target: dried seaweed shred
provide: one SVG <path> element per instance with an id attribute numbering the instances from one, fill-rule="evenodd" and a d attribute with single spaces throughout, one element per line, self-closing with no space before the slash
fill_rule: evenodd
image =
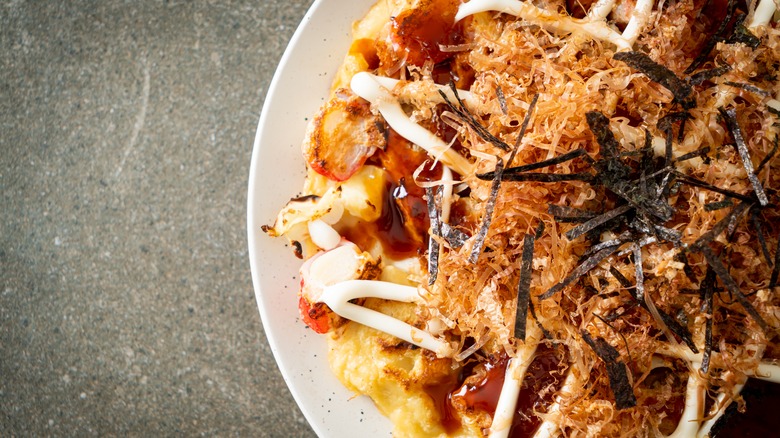
<path id="1" fill-rule="evenodd" d="M 632 209 L 631 205 L 626 204 L 619 207 L 617 207 L 607 212 L 597 216 L 579 225 L 565 233 L 566 236 L 570 241 L 575 239 L 583 234 L 588 232 L 624 214 Z"/>
<path id="2" fill-rule="evenodd" d="M 729 292 L 733 295 L 748 314 L 761 328 L 766 334 L 769 328 L 766 322 L 760 315 L 755 308 L 741 291 L 733 278 L 719 257 L 715 255 L 709 246 L 704 246 L 701 250 L 708 264 L 719 278 Z"/>
<path id="3" fill-rule="evenodd" d="M 602 361 L 605 363 L 611 389 L 615 398 L 616 408 L 619 410 L 630 408 L 636 406 L 637 402 L 632 386 L 629 381 L 627 368 L 624 362 L 620 358 L 619 352 L 603 338 L 599 338 L 593 339 L 587 331 L 584 330 L 580 333 L 585 341 Z"/>
<path id="4" fill-rule="evenodd" d="M 763 206 L 768 205 L 768 199 L 761 183 L 758 179 L 754 170 L 749 151 L 743 137 L 741 129 L 736 118 L 736 110 L 732 108 L 724 110 L 725 109 L 719 108 L 720 113 L 726 121 L 727 126 L 735 142 L 741 159 L 749 180 L 754 190 L 759 203 Z"/>
<path id="5" fill-rule="evenodd" d="M 520 277 L 517 288 L 517 300 L 516 317 L 514 331 L 514 336 L 522 341 L 525 341 L 526 331 L 526 323 L 530 298 L 530 289 L 532 269 L 532 264 L 534 252 L 535 234 L 526 234 L 523 241 L 523 248 L 520 271 Z"/>
<path id="6" fill-rule="evenodd" d="M 439 256 L 440 246 L 437 237 L 441 237 L 440 214 L 436 199 L 441 198 L 442 188 L 440 185 L 435 193 L 433 187 L 426 187 L 425 190 L 427 203 L 427 207 L 430 224 L 430 229 L 428 247 L 428 271 L 429 275 L 428 284 L 429 286 L 435 283 L 437 278 L 438 272 Z"/>
<path id="7" fill-rule="evenodd" d="M 472 128 L 477 135 L 485 141 L 491 143 L 496 147 L 505 151 L 510 151 L 510 146 L 492 134 L 467 110 L 456 89 L 454 82 L 450 82 L 450 87 L 458 104 L 453 103 L 442 90 L 438 91 L 446 104 L 458 117 L 462 121 Z"/>
<path id="8" fill-rule="evenodd" d="M 773 95 L 768 91 L 750 84 L 739 82 L 728 81 L 724 81 L 723 84 L 727 85 L 747 91 L 754 93 L 763 97 L 770 97 Z"/>
<path id="9" fill-rule="evenodd" d="M 716 278 L 715 273 L 712 268 L 708 268 L 706 272 L 705 277 L 701 285 L 701 296 L 703 304 L 702 311 L 706 316 L 705 330 L 704 349 L 701 364 L 701 370 L 704 375 L 708 373 L 712 350 L 713 320 L 713 303 L 715 282 Z"/>
<path id="10" fill-rule="evenodd" d="M 723 65 L 711 69 L 703 70 L 693 75 L 689 78 L 688 83 L 692 85 L 700 85 L 705 82 L 714 78 L 722 75 L 728 72 L 732 69 L 730 65 Z"/>
<path id="11" fill-rule="evenodd" d="M 634 51 L 618 52 L 612 57 L 616 60 L 624 62 L 634 69 L 639 71 L 644 74 L 653 81 L 668 89 L 673 95 L 676 101 L 685 109 L 689 109 L 695 107 L 695 100 L 691 98 L 692 88 L 687 82 L 681 79 L 666 67 L 654 61 L 647 55 L 641 52 Z"/>
<path id="12" fill-rule="evenodd" d="M 501 183 L 502 175 L 504 166 L 503 161 L 499 156 L 495 170 L 495 176 L 491 185 L 489 197 L 485 204 L 485 208 L 482 222 L 475 239 L 469 259 L 469 263 L 475 263 L 482 252 L 490 225 L 492 221 L 493 213 Z"/>
<path id="13" fill-rule="evenodd" d="M 718 28 L 706 41 L 700 52 L 686 69 L 683 73 L 690 74 L 705 62 L 713 48 L 717 45 L 718 42 L 724 39 L 726 30 L 734 15 L 737 4 L 737 0 L 728 0 L 726 16 L 724 18 L 720 23 Z"/>
<path id="14" fill-rule="evenodd" d="M 596 216 L 596 213 L 586 210 L 565 206 L 550 204 L 548 207 L 548 213 L 552 215 L 555 220 L 560 223 L 579 223 L 586 222 Z"/>
<path id="15" fill-rule="evenodd" d="M 509 176 L 527 172 L 563 163 L 588 154 L 584 149 L 580 148 L 556 157 L 538 162 L 513 167 L 509 167 L 504 170 L 504 177 L 506 181 Z M 475 175 L 482 180 L 492 180 L 495 176 L 494 172 L 488 172 Z"/>
<path id="16" fill-rule="evenodd" d="M 540 301 L 551 297 L 576 281 L 592 269 L 600 264 L 605 259 L 613 254 L 619 249 L 620 245 L 616 244 L 602 249 L 595 253 L 580 264 L 568 275 L 563 280 L 556 284 L 538 297 Z"/>

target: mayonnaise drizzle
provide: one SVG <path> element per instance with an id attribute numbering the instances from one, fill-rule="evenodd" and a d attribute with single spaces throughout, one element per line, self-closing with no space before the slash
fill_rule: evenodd
<path id="1" fill-rule="evenodd" d="M 462 175 L 469 175 L 473 173 L 474 165 L 434 134 L 411 120 L 403 110 L 398 100 L 383 83 L 390 86 L 390 82 L 367 72 L 359 72 L 353 76 L 350 87 L 354 93 L 370 102 L 378 110 L 390 127 L 403 137 L 427 151 L 432 156 Z"/>
<path id="2" fill-rule="evenodd" d="M 593 17 L 578 19 L 545 10 L 530 3 L 518 0 L 472 0 L 461 5 L 455 19 L 459 21 L 467 16 L 486 11 L 496 11 L 513 15 L 523 19 L 531 23 L 559 33 L 584 33 L 595 39 L 612 42 L 621 50 L 631 50 L 633 44 L 643 29 L 649 17 L 649 11 L 652 7 L 652 0 L 639 0 L 626 29 L 628 33 L 621 34 L 607 24 L 603 17 L 606 7 L 609 2 L 597 3 L 597 10 Z"/>
<path id="3" fill-rule="evenodd" d="M 536 324 L 529 324 L 527 328 L 526 341 L 522 347 L 518 349 L 517 356 L 510 360 L 505 373 L 505 377 L 489 433 L 489 438 L 504 438 L 508 436 L 511 428 L 517 404 L 518 398 L 527 369 L 533 361 L 538 344 L 541 338 L 541 333 Z"/>
<path id="4" fill-rule="evenodd" d="M 450 356 L 452 353 L 450 345 L 446 342 L 436 338 L 428 332 L 416 328 L 402 321 L 384 314 L 349 302 L 350 300 L 369 297 L 411 303 L 420 302 L 421 298 L 416 287 L 406 286 L 388 282 L 367 280 L 349 280 L 324 288 L 321 301 L 328 305 L 332 311 L 343 317 L 394 336 L 422 348 L 430 350 L 441 356 Z"/>

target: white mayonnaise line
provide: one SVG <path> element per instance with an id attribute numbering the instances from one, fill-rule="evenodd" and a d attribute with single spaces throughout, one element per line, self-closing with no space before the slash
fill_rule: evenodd
<path id="1" fill-rule="evenodd" d="M 725 393 L 720 393 L 716 402 L 717 410 L 711 418 L 703 422 L 700 427 L 696 438 L 709 438 L 709 434 L 711 429 L 723 414 L 725 413 L 726 409 L 732 401 L 724 402 L 726 395 Z M 744 384 L 739 384 L 734 386 L 735 394 L 739 394 L 744 386 Z"/>
<path id="2" fill-rule="evenodd" d="M 323 291 L 321 301 L 328 305 L 332 311 L 343 317 L 399 338 L 419 347 L 428 349 L 442 356 L 451 355 L 451 348 L 448 343 L 434 337 L 429 333 L 418 329 L 402 321 L 381 313 L 349 302 L 354 299 L 370 297 L 410 303 L 421 301 L 417 288 L 388 282 L 368 280 L 349 280 L 326 287 Z"/>
<path id="3" fill-rule="evenodd" d="M 540 331 L 534 323 L 527 326 L 526 343 L 519 349 L 516 356 L 510 360 L 505 373 L 505 377 L 490 429 L 489 438 L 506 438 L 510 431 L 514 416 L 518 399 L 525 373 L 535 357 L 535 352 L 541 337 Z"/>
<path id="4" fill-rule="evenodd" d="M 529 3 L 518 0 L 472 0 L 461 5 L 455 18 L 456 22 L 467 16 L 486 11 L 496 11 L 513 15 L 532 23 L 554 31 L 566 33 L 585 33 L 593 38 L 611 42 L 621 50 L 631 50 L 631 43 L 615 30 L 609 27 L 604 20 L 583 20 L 577 19 L 544 10 Z"/>
<path id="5" fill-rule="evenodd" d="M 768 106 L 777 111 L 780 111 L 780 101 L 779 101 L 776 99 L 770 99 L 766 102 L 767 106 Z"/>
<path id="6" fill-rule="evenodd" d="M 777 10 L 777 6 L 774 0 L 761 0 L 756 8 L 751 22 L 748 28 L 752 30 L 753 29 L 760 26 L 766 26 L 771 20 L 773 16 Z"/>
<path id="7" fill-rule="evenodd" d="M 638 0 L 635 6 L 628 24 L 621 35 L 628 43 L 632 47 L 638 37 L 644 29 L 650 16 L 654 2 L 654 0 Z"/>
<path id="8" fill-rule="evenodd" d="M 403 137 L 427 151 L 432 156 L 462 175 L 471 175 L 474 165 L 434 134 L 411 120 L 402 109 L 400 104 L 390 91 L 379 82 L 376 76 L 366 72 L 359 72 L 352 77 L 351 84 L 352 91 L 375 106 L 391 128 Z"/>
<path id="9" fill-rule="evenodd" d="M 755 371 L 747 371 L 745 374 L 749 377 L 776 383 L 780 383 L 780 364 L 767 361 L 760 361 Z M 665 356 L 681 359 L 694 364 L 700 364 L 703 357 L 702 353 L 697 354 L 692 352 L 686 347 L 680 346 L 680 348 L 669 348 L 663 347 L 657 350 L 656 353 Z M 711 352 L 712 359 L 718 359 L 720 355 L 718 352 Z"/>
<path id="10" fill-rule="evenodd" d="M 539 427 L 534 435 L 534 438 L 552 438 L 556 437 L 559 430 L 559 426 L 561 415 L 561 400 L 566 396 L 573 395 L 577 390 L 580 384 L 580 379 L 578 375 L 578 370 L 575 370 L 573 364 L 568 373 L 563 386 L 560 391 L 561 396 L 557 397 L 555 402 L 549 409 L 544 421 Z"/>
<path id="11" fill-rule="evenodd" d="M 403 81 L 388 77 L 375 75 L 368 73 L 383 87 L 387 88 L 389 90 L 396 90 L 396 86 Z M 473 106 L 474 102 L 473 103 L 474 98 L 472 93 L 468 91 L 458 89 L 457 92 L 460 99 L 468 106 Z M 436 85 L 436 88 L 444 93 L 450 101 L 455 101 L 455 96 L 450 87 L 443 85 Z M 435 103 L 444 103 L 444 100 L 436 92 L 435 95 L 426 97 Z M 401 90 L 397 90 L 402 97 L 406 94 L 403 86 Z"/>
<path id="12" fill-rule="evenodd" d="M 336 247 L 341 242 L 341 237 L 335 229 L 321 219 L 317 219 L 308 223 L 308 230 L 313 243 L 323 250 L 330 250 Z"/>
<path id="13" fill-rule="evenodd" d="M 587 13 L 588 20 L 604 20 L 609 14 L 612 10 L 615 4 L 616 0 L 599 0 L 591 6 Z"/>
<path id="14" fill-rule="evenodd" d="M 668 438 L 686 438 L 695 437 L 699 429 L 699 422 L 703 416 L 704 406 L 704 398 L 705 388 L 698 375 L 699 364 L 696 364 L 695 370 L 689 373 L 686 390 L 684 411 L 676 429 Z"/>

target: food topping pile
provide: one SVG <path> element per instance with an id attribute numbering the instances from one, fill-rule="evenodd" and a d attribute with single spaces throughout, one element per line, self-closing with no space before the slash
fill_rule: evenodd
<path id="1" fill-rule="evenodd" d="M 741 391 L 752 381 L 779 383 L 780 174 L 778 167 L 780 32 L 774 0 L 744 2 L 733 0 L 470 0 L 382 0 L 353 26 L 354 41 L 337 75 L 330 98 L 311 121 L 302 149 L 308 172 L 302 196 L 292 199 L 265 233 L 286 237 L 302 260 L 299 306 L 304 323 L 329 339 L 331 368 L 347 387 L 372 398 L 382 413 L 394 420 L 396 436 L 715 436 L 733 412 L 747 410 Z"/>

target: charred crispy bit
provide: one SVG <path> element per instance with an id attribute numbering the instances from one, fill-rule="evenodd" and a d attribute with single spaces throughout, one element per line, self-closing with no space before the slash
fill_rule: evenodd
<path id="1" fill-rule="evenodd" d="M 383 119 L 371 113 L 369 102 L 355 96 L 349 89 L 342 89 L 326 104 L 314 118 L 309 126 L 303 148 L 304 157 L 311 167 L 316 172 L 336 181 L 344 181 L 354 174 L 377 149 L 384 149 L 386 144 L 386 130 Z"/>

